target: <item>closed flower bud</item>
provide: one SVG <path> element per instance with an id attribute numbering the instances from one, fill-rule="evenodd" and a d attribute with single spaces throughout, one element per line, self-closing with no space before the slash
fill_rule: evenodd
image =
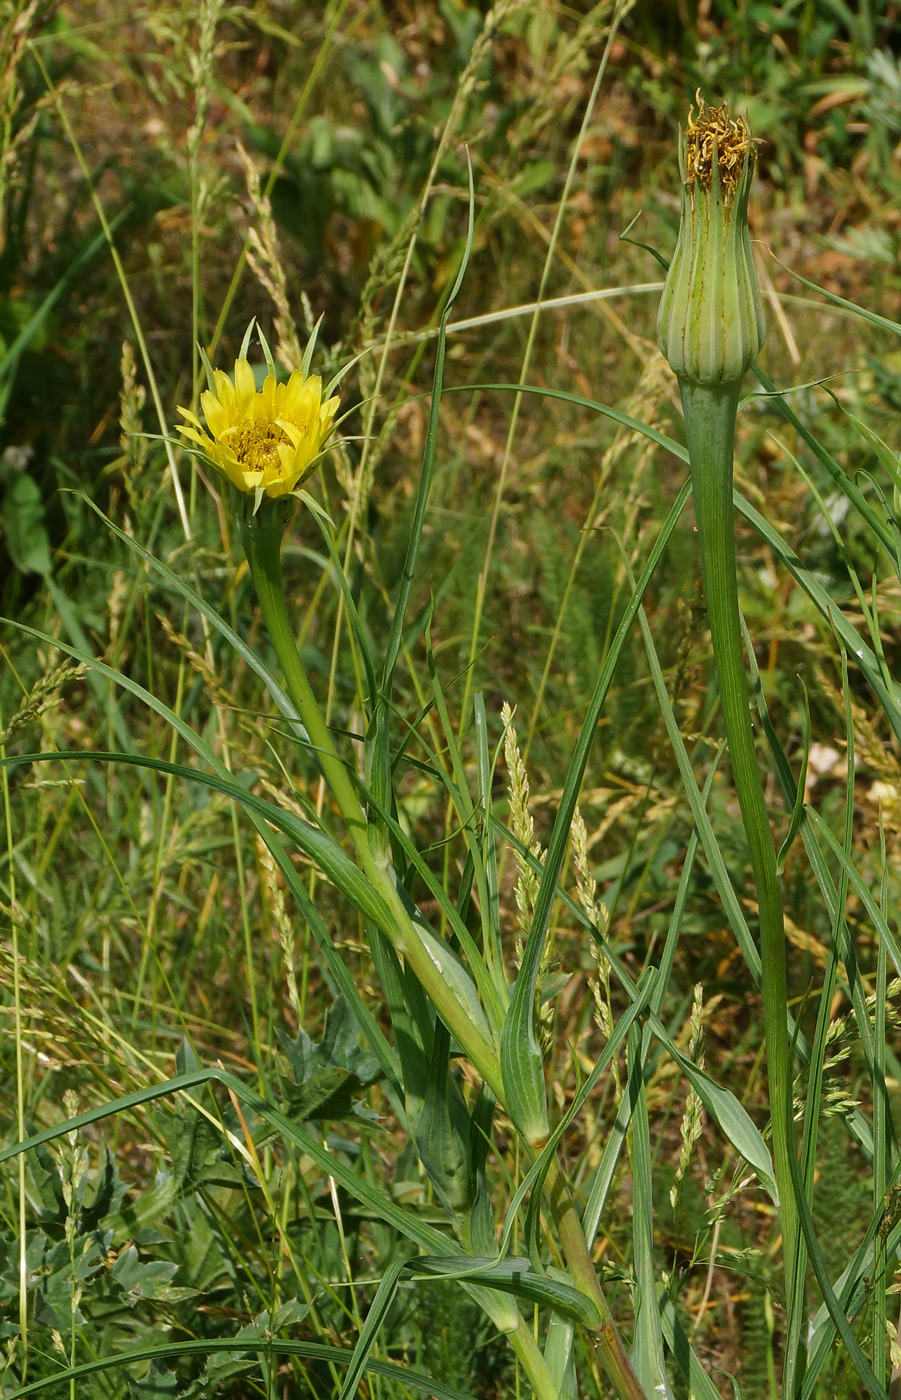
<path id="1" fill-rule="evenodd" d="M 740 381 L 757 356 L 765 336 L 765 324 L 747 224 L 747 206 L 755 159 L 754 143 L 743 120 L 730 119 L 727 106 L 711 109 L 701 100 L 697 116 L 690 110 L 686 132 L 680 135 L 680 169 L 682 177 L 682 206 L 678 241 L 666 279 L 657 319 L 657 342 L 678 377 L 690 384 L 712 387 Z"/>

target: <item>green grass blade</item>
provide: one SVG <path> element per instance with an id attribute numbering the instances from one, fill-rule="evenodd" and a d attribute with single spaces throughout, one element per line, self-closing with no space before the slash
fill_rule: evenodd
<path id="1" fill-rule="evenodd" d="M 469 163 L 469 209 L 466 239 L 459 267 L 447 298 L 438 329 L 430 406 L 420 478 L 402 574 L 402 581 L 384 657 L 381 679 L 382 696 L 386 703 L 390 702 L 393 677 L 402 644 L 406 614 L 415 574 L 435 465 L 446 347 L 447 326 L 451 310 L 461 289 L 471 254 L 474 229 L 475 200 L 472 169 Z"/>
<path id="2" fill-rule="evenodd" d="M 45 297 L 22 328 L 0 356 L 0 384 L 5 379 L 41 328 L 57 302 L 107 243 L 107 233 L 103 230 L 78 254 L 64 274 Z M 131 206 L 126 206 L 109 224 L 110 233 L 114 232 L 131 212 Z"/>
<path id="3" fill-rule="evenodd" d="M 805 1193 L 800 1162 L 793 1152 L 789 1157 L 789 1165 L 798 1217 L 813 1270 L 827 1309 L 848 1353 L 850 1362 L 872 1400 L 888 1400 L 887 1392 L 878 1380 L 861 1348 L 856 1336 L 832 1287 Z"/>
<path id="4" fill-rule="evenodd" d="M 354 1400 L 361 1380 L 368 1367 L 370 1354 L 378 1333 L 394 1300 L 400 1275 L 404 1269 L 404 1260 L 392 1262 L 385 1271 L 369 1309 L 349 1363 L 347 1375 L 338 1400 Z"/>
<path id="5" fill-rule="evenodd" d="M 286 693 L 258 655 L 202 596 L 187 584 L 164 563 L 107 517 L 93 501 L 81 492 L 75 494 L 97 514 L 107 528 L 152 569 L 173 592 L 198 611 L 229 644 L 235 652 L 262 681 L 280 713 L 298 727 L 304 742 L 309 742 L 295 708 Z"/>
<path id="6" fill-rule="evenodd" d="M 565 391 L 534 385 L 503 383 L 482 384 L 445 387 L 444 393 L 463 392 L 474 394 L 481 393 L 496 393 L 529 394 L 562 401 L 598 414 L 634 431 L 663 448 L 684 463 L 688 464 L 688 454 L 685 447 L 636 418 L 601 402 Z"/>
<path id="7" fill-rule="evenodd" d="M 896 736 L 901 742 L 901 690 L 897 683 L 887 684 L 883 678 L 877 657 L 813 574 L 805 568 L 793 550 L 757 511 L 736 491 L 734 498 L 735 506 L 754 527 L 804 590 L 822 615 L 834 629 L 857 663 L 880 702 Z"/>
<path id="8" fill-rule="evenodd" d="M 636 1286 L 634 1295 L 635 1319 L 631 1360 L 636 1373 L 647 1394 L 671 1400 L 672 1394 L 668 1383 L 664 1361 L 654 1261 L 653 1178 L 649 1121 L 644 1081 L 644 1058 L 641 1033 L 633 1025 L 628 1038 L 629 1078 L 626 1097 L 632 1104 L 631 1137 L 632 1201 L 632 1238 Z"/>
<path id="9" fill-rule="evenodd" d="M 792 426 L 813 453 L 835 483 L 852 503 L 886 549 L 893 555 L 895 546 L 890 529 L 872 508 L 863 493 L 853 480 L 847 475 L 836 460 L 794 412 L 777 387 L 756 365 L 753 372 L 770 397 L 768 400 Z"/>
<path id="10" fill-rule="evenodd" d="M 594 1330 L 598 1324 L 597 1312 L 592 1301 L 582 1292 L 572 1285 L 534 1270 L 529 1259 L 510 1255 L 502 1260 L 468 1258 L 463 1262 L 445 1256 L 437 1258 L 420 1257 L 406 1263 L 407 1272 L 416 1276 L 451 1279 L 464 1279 L 483 1287 L 504 1292 L 540 1307 L 547 1307 Z"/>
<path id="11" fill-rule="evenodd" d="M 692 1400 L 722 1400 L 720 1393 L 716 1388 L 699 1360 L 686 1335 L 671 1298 L 664 1294 L 661 1300 L 660 1309 L 661 1324 L 666 1344 L 688 1386 Z"/>
<path id="12" fill-rule="evenodd" d="M 72 1132 L 133 1108 L 209 1083 L 222 1083 L 244 1105 L 263 1119 L 284 1138 L 312 1158 L 325 1174 L 334 1178 L 351 1196 L 375 1215 L 431 1254 L 448 1254 L 465 1260 L 464 1252 L 454 1241 L 400 1206 L 387 1194 L 383 1194 L 354 1172 L 316 1137 L 292 1120 L 233 1075 L 217 1066 L 178 1076 L 86 1111 L 0 1151 L 0 1163 Z"/>

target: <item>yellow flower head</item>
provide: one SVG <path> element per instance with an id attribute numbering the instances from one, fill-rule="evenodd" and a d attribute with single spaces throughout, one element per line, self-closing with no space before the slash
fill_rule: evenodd
<path id="1" fill-rule="evenodd" d="M 235 362 L 233 379 L 220 370 L 212 371 L 215 388 L 202 392 L 200 402 L 208 432 L 193 411 L 179 406 L 178 410 L 188 422 L 178 430 L 200 446 L 217 469 L 239 490 L 248 494 L 260 490 L 272 499 L 292 492 L 316 468 L 324 439 L 328 434 L 340 399 L 334 396 L 323 402 L 321 378 L 294 371 L 286 383 L 278 383 L 273 372 L 266 375 L 261 390 L 257 392 L 254 371 L 244 356 Z"/>

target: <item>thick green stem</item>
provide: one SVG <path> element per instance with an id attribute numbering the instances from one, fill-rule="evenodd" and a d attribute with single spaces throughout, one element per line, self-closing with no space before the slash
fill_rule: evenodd
<path id="1" fill-rule="evenodd" d="M 528 1325 L 523 1318 L 520 1318 L 515 1331 L 507 1333 L 508 1339 L 527 1376 L 536 1400 L 558 1400 L 558 1390 L 544 1357 Z"/>
<path id="2" fill-rule="evenodd" d="M 774 845 L 765 803 L 751 724 L 738 595 L 734 526 L 733 483 L 733 452 L 740 382 L 714 387 L 694 385 L 680 379 L 709 624 L 735 786 L 747 839 L 757 896 L 761 946 L 765 1045 L 773 1133 L 774 1165 L 781 1206 L 785 1273 L 790 1308 L 799 1306 L 799 1226 L 789 1166 L 789 1154 L 795 1151 L 792 1135 L 792 1070 L 787 1029 L 787 989 L 784 921 Z M 795 1373 L 795 1358 L 786 1357 L 786 1379 Z M 793 1394 L 793 1384 L 786 1383 L 785 1396 Z"/>
<path id="3" fill-rule="evenodd" d="M 462 1007 L 434 953 L 421 937 L 396 887 L 384 852 L 377 856 L 370 844 L 368 823 L 350 775 L 337 750 L 301 662 L 286 605 L 279 557 L 285 521 L 281 507 L 264 501 L 260 517 L 241 517 L 242 542 L 266 623 L 285 678 L 288 692 L 301 718 L 326 783 L 346 825 L 358 865 L 391 913 L 382 930 L 399 954 L 407 960 L 447 1026 L 497 1097 L 502 1095 L 501 1071 L 495 1048 Z"/>
<path id="4" fill-rule="evenodd" d="M 545 1181 L 545 1190 L 549 1198 L 560 1244 L 572 1283 L 591 1299 L 597 1308 L 600 1321 L 591 1338 L 601 1363 L 620 1400 L 647 1400 L 620 1337 L 599 1281 L 568 1181 L 554 1161 L 549 1169 Z"/>

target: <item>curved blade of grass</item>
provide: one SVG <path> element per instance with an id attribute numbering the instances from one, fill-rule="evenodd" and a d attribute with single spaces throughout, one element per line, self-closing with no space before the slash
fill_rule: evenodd
<path id="1" fill-rule="evenodd" d="M 311 1157 L 322 1170 L 376 1216 L 431 1254 L 445 1254 L 466 1259 L 462 1249 L 451 1239 L 400 1206 L 388 1195 L 383 1195 L 326 1148 L 320 1140 L 288 1117 L 231 1073 L 215 1066 L 181 1075 L 95 1107 L 0 1151 L 0 1164 L 71 1132 L 150 1102 L 206 1084 L 221 1083 L 245 1106 L 276 1129 L 283 1138 Z"/>
<path id="2" fill-rule="evenodd" d="M 811 1265 L 827 1309 L 847 1351 L 850 1362 L 869 1395 L 875 1400 L 888 1400 L 887 1393 L 876 1377 L 833 1290 L 805 1193 L 801 1164 L 793 1152 L 789 1157 L 789 1166 L 798 1218 L 807 1248 Z"/>
<path id="3" fill-rule="evenodd" d="M 595 412 L 639 433 L 651 441 L 662 447 L 684 463 L 688 464 L 688 454 L 685 447 L 642 421 L 598 401 L 561 390 L 534 385 L 502 383 L 456 386 L 445 386 L 444 393 L 464 392 L 473 393 L 486 393 L 497 392 L 519 394 L 528 394 L 559 400 Z"/>
<path id="4" fill-rule="evenodd" d="M 358 651 L 363 660 L 369 703 L 373 708 L 377 703 L 378 689 L 375 672 L 375 665 L 369 640 L 360 618 L 356 603 L 330 531 L 330 523 L 316 514 L 314 518 L 322 536 L 342 599 L 350 621 L 352 634 Z"/>
<path id="5" fill-rule="evenodd" d="M 23 1387 L 6 1393 L 4 1400 L 22 1400 L 54 1386 L 77 1382 L 89 1376 L 145 1362 L 222 1353 L 258 1352 L 266 1355 L 291 1356 L 349 1366 L 353 1355 L 350 1349 L 323 1344 L 272 1337 L 256 1342 L 246 1339 L 202 1339 L 171 1343 L 158 1343 L 153 1346 L 104 1357 L 61 1370 Z M 397 1363 L 370 1359 L 366 1367 L 367 1372 L 440 1400 L 474 1400 L 471 1395 Z"/>
<path id="6" fill-rule="evenodd" d="M 760 513 L 736 490 L 735 505 L 776 554 L 820 612 L 832 623 L 865 675 L 884 708 L 896 735 L 901 742 L 901 691 L 896 684 L 890 693 L 881 679 L 877 657 L 814 576 Z M 687 449 L 642 421 L 596 400 L 555 389 L 543 389 L 536 385 L 487 384 L 467 385 L 445 389 L 445 393 L 487 391 L 514 393 L 535 393 L 543 398 L 557 399 L 608 417 L 657 444 L 682 462 L 688 462 Z M 754 370 L 763 387 L 774 396 L 774 402 L 853 503 L 894 558 L 894 535 L 874 512 L 859 489 L 804 425 L 776 390 L 776 386 L 760 371 Z"/>
<path id="7" fill-rule="evenodd" d="M 879 665 L 884 684 L 890 689 L 893 682 L 885 657 L 878 624 L 877 601 L 877 570 L 874 562 L 872 578 L 873 604 L 868 603 L 865 591 L 845 544 L 844 538 L 833 519 L 824 500 L 813 479 L 796 456 L 772 434 L 771 436 L 792 463 L 812 494 L 830 531 L 839 557 L 847 572 L 867 627 L 872 647 Z M 876 486 L 877 494 L 881 495 L 880 488 Z M 897 551 L 894 563 L 897 569 Z"/>
<path id="8" fill-rule="evenodd" d="M 445 361 L 447 326 L 450 311 L 462 285 L 472 248 L 475 203 L 472 167 L 467 154 L 469 169 L 469 214 L 466 241 L 458 270 L 442 314 L 438 331 L 430 407 L 421 470 L 402 572 L 399 594 L 395 606 L 380 675 L 378 691 L 373 694 L 374 709 L 366 739 L 367 771 L 374 796 L 382 809 L 387 810 L 392 806 L 391 703 L 394 675 L 402 643 L 406 614 L 416 569 L 428 502 L 434 475 L 440 407 Z"/>
<path id="9" fill-rule="evenodd" d="M 249 792 L 238 783 L 217 773 L 212 775 L 165 760 L 117 752 L 93 751 L 62 751 L 57 753 L 14 756 L 0 761 L 0 767 L 11 767 L 29 762 L 42 762 L 46 759 L 62 759 L 68 762 L 82 759 L 123 764 L 167 773 L 219 792 L 240 804 L 253 819 L 261 817 L 291 838 L 362 915 L 379 923 L 391 920 L 390 911 L 347 854 L 325 833 L 294 815 Z"/>
<path id="10" fill-rule="evenodd" d="M 780 394 L 775 384 L 755 364 L 753 371 L 758 380 L 770 396 L 769 400 L 792 426 L 846 497 L 853 503 L 858 512 L 890 554 L 894 554 L 895 545 L 890 528 L 875 512 L 858 486 L 844 471 L 838 462 L 818 440 L 794 412 L 784 395 Z"/>
<path id="11" fill-rule="evenodd" d="M 660 1305 L 661 1326 L 666 1344 L 687 1384 L 692 1400 L 723 1400 L 690 1344 L 677 1313 L 672 1299 L 664 1293 Z"/>
<path id="12" fill-rule="evenodd" d="M 647 1015 L 647 1025 L 668 1055 L 674 1059 L 701 1099 L 707 1111 L 742 1157 L 752 1166 L 771 1195 L 775 1192 L 771 1160 L 764 1141 L 749 1115 L 732 1092 L 723 1089 L 686 1057 L 673 1040 L 659 1016 L 652 1008 Z M 558 886 L 556 895 L 572 915 L 585 927 L 589 929 L 602 945 L 620 984 L 633 1002 L 638 995 L 640 986 L 605 942 L 601 933 L 591 925 L 578 904 L 562 887 Z M 540 877 L 543 869 L 541 863 L 508 832 L 499 827 L 507 839 Z M 713 848 L 722 862 L 714 840 Z"/>
<path id="13" fill-rule="evenodd" d="M 466 766 L 450 718 L 431 643 L 431 628 L 427 627 L 425 637 L 427 665 L 436 707 L 453 772 L 453 783 L 446 774 L 442 780 L 461 821 L 468 854 L 472 861 L 473 875 L 478 893 L 483 947 L 491 948 L 490 905 L 484 856 L 479 837 L 479 818 L 470 790 Z M 459 920 L 461 927 L 456 932 L 466 953 L 493 1028 L 502 1026 L 507 1009 L 507 990 L 502 965 L 489 967 L 471 934 Z M 410 843 L 405 841 L 404 850 Z"/>
<path id="14" fill-rule="evenodd" d="M 858 305 L 825 289 L 776 259 L 780 266 L 792 277 L 834 304 L 852 312 L 872 324 L 889 331 L 896 335 L 901 335 L 901 324 Z"/>
<path id="15" fill-rule="evenodd" d="M 79 760 L 128 765 L 165 773 L 222 794 L 244 807 L 251 817 L 265 818 L 258 829 L 265 834 L 265 824 L 272 825 L 294 840 L 331 880 L 332 875 L 313 853 L 315 848 L 321 854 L 329 849 L 318 841 L 306 848 L 307 838 L 318 830 L 265 799 L 259 798 L 237 783 L 165 760 L 118 752 L 83 750 L 17 755 L 0 760 L 0 769 L 54 760 L 74 761 Z M 399 1093 L 399 1067 L 396 1054 L 385 1038 L 359 991 L 348 969 L 339 956 L 307 890 L 282 846 L 270 836 L 267 846 L 301 908 L 325 963 L 340 991 L 349 1002 L 385 1074 Z M 317 835 L 333 846 L 330 857 L 340 850 L 322 832 Z"/>
<path id="16" fill-rule="evenodd" d="M 901 977 L 901 950 L 889 926 L 869 888 L 857 870 L 844 848 L 842 843 L 829 828 L 827 824 L 813 808 L 807 806 L 806 811 L 817 830 L 821 833 L 837 858 L 843 872 L 846 876 L 851 887 L 861 901 L 880 939 L 883 940 L 892 960 L 897 975 Z"/>
<path id="17" fill-rule="evenodd" d="M 854 1007 L 863 1052 L 868 1065 L 873 1062 L 872 1038 L 866 1002 L 866 993 L 862 983 L 855 950 L 843 916 L 846 886 L 837 891 L 819 841 L 802 803 L 800 831 L 806 854 L 821 892 L 844 968 L 847 994 Z M 754 653 L 751 647 L 747 653 L 755 699 L 787 810 L 794 811 L 803 790 L 796 786 L 791 767 L 771 722 Z M 868 1161 L 872 1161 L 873 1145 L 871 1126 L 859 1108 L 841 1115 L 848 1130 Z M 816 1047 L 810 1047 L 800 1033 L 795 1040 L 796 1053 L 803 1064 L 815 1064 Z"/>
<path id="18" fill-rule="evenodd" d="M 767 541 L 821 612 L 836 628 L 849 650 L 857 659 L 868 680 L 884 707 L 897 737 L 901 740 L 901 692 L 896 684 L 890 694 L 882 682 L 874 654 L 813 575 L 802 564 L 794 552 L 760 514 L 735 490 L 734 505 Z M 498 383 L 488 385 L 449 387 L 444 392 L 485 391 L 529 393 L 564 401 L 603 415 L 641 434 L 684 463 L 688 463 L 688 454 L 683 446 L 639 420 L 594 400 L 560 391 L 538 387 Z M 797 417 L 782 396 L 777 395 L 776 386 L 758 370 L 754 370 L 763 387 L 775 395 L 773 401 L 852 501 L 893 557 L 895 545 L 891 530 L 879 519 L 854 483 Z"/>
<path id="19" fill-rule="evenodd" d="M 760 514 L 735 490 L 734 505 L 763 537 L 789 570 L 820 611 L 836 628 L 849 650 L 857 659 L 868 681 L 883 705 L 897 737 L 901 740 L 901 690 L 896 684 L 890 693 L 882 682 L 876 657 L 812 573 L 805 569 L 799 558 Z M 639 433 L 685 464 L 689 456 L 683 446 L 639 420 L 594 400 L 561 391 L 539 387 L 498 383 L 485 385 L 447 387 L 444 392 L 485 391 L 529 393 L 564 401 L 603 415 Z M 891 530 L 879 519 L 854 483 L 797 417 L 769 379 L 755 368 L 757 376 L 764 388 L 774 395 L 773 401 L 852 501 L 893 557 L 895 545 Z"/>
<path id="20" fill-rule="evenodd" d="M 624 1096 L 599 1164 L 593 1175 L 582 1219 L 586 1237 L 590 1244 L 594 1241 L 631 1117 L 632 1105 L 629 1096 Z M 697 829 L 691 835 L 684 860 L 664 948 L 657 971 L 656 984 L 650 1003 L 653 1012 L 659 1017 L 675 957 L 681 925 L 699 844 Z M 708 771 L 701 799 L 706 810 L 714 777 L 725 745 L 722 745 Z M 642 1042 L 642 1071 L 647 1072 L 653 1036 L 646 1034 Z"/>
<path id="21" fill-rule="evenodd" d="M 803 816 L 811 736 L 809 694 L 802 681 L 804 701 L 802 733 L 802 754 L 799 775 L 796 785 L 796 797 L 792 808 L 790 824 L 777 856 L 777 873 L 781 878 L 784 873 L 785 861 L 799 832 Z M 743 620 L 746 651 L 751 652 L 753 649 Z"/>
<path id="22" fill-rule="evenodd" d="M 850 1262 L 834 1286 L 843 1313 L 851 1319 L 870 1301 L 875 1254 L 874 1247 L 877 1234 L 885 1219 L 885 1212 L 882 1208 L 870 1221 L 865 1236 Z M 799 1400 L 810 1400 L 822 1369 L 826 1363 L 834 1343 L 836 1328 L 825 1302 L 813 1319 L 810 1336 L 808 1368 L 802 1383 Z M 885 1257 L 887 1262 L 897 1257 L 901 1243 L 901 1222 L 897 1222 L 885 1240 Z M 889 1192 L 896 1186 L 901 1175 L 901 1167 L 897 1164 L 886 1185 Z"/>
<path id="23" fill-rule="evenodd" d="M 390 701 L 393 676 L 400 652 L 407 609 L 415 573 L 435 464 L 446 348 L 447 325 L 452 308 L 461 289 L 472 250 L 475 216 L 475 201 L 472 166 L 467 152 L 469 187 L 469 209 L 466 238 L 459 266 L 442 313 L 437 335 L 430 408 L 422 460 L 422 466 L 403 568 L 400 589 L 393 616 L 381 674 L 381 690 L 386 702 Z"/>
<path id="24" fill-rule="evenodd" d="M 393 930 L 392 914 L 380 896 L 341 848 L 322 831 L 273 806 L 272 811 L 279 813 L 279 824 L 286 823 L 286 828 L 301 848 L 315 860 L 357 909 L 380 925 Z M 233 776 L 213 751 L 197 733 L 157 697 L 133 680 L 93 656 L 17 621 L 4 619 L 7 625 L 56 647 L 87 666 L 92 667 L 139 699 L 164 719 L 213 770 L 219 781 L 232 786 Z M 241 804 L 259 814 L 261 801 L 242 790 Z M 262 823 L 258 828 L 267 844 L 271 838 Z M 193 770 L 185 769 L 184 776 L 193 775 Z M 118 755 L 119 762 L 127 756 Z"/>
<path id="25" fill-rule="evenodd" d="M 598 1324 L 597 1312 L 591 1300 L 574 1286 L 535 1271 L 528 1259 L 514 1256 L 499 1260 L 490 1258 L 467 1258 L 462 1265 L 456 1258 L 425 1256 L 406 1262 L 405 1270 L 413 1276 L 464 1280 L 517 1297 L 536 1306 L 549 1308 L 594 1330 Z"/>
<path id="26" fill-rule="evenodd" d="M 608 1041 L 573 1101 L 554 1129 L 547 1143 L 525 1177 L 509 1204 L 501 1244 L 502 1253 L 508 1248 L 520 1206 L 527 1193 L 531 1194 L 525 1229 L 526 1236 L 537 1253 L 537 1241 L 541 1192 L 547 1174 L 554 1160 L 555 1151 L 564 1134 L 578 1115 L 603 1073 L 619 1050 L 639 1016 L 643 1014 L 651 1000 L 656 981 L 656 972 L 649 968 L 638 984 L 635 996 L 627 1012 L 618 1020 Z"/>
<path id="27" fill-rule="evenodd" d="M 276 679 L 257 654 L 204 598 L 158 558 L 113 522 L 84 492 L 72 492 L 96 513 L 107 528 L 151 568 L 155 571 L 168 587 L 204 616 L 214 629 L 218 631 L 245 663 L 262 681 L 280 713 L 297 727 L 304 742 L 309 742 L 295 707 Z"/>
<path id="28" fill-rule="evenodd" d="M 107 244 L 107 233 L 103 230 L 76 256 L 61 278 L 47 294 L 11 343 L 0 356 L 0 380 L 1 382 L 27 348 L 46 320 L 56 303 L 85 268 Z M 132 206 L 128 205 L 109 221 L 109 233 L 115 232 L 131 212 Z"/>

